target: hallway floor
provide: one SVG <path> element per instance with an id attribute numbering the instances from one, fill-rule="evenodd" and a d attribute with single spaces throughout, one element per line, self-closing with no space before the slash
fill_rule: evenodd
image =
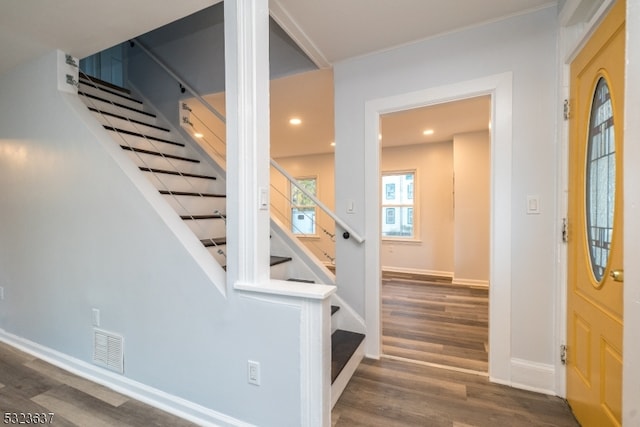
<path id="1" fill-rule="evenodd" d="M 420 276 L 410 278 L 394 277 L 386 272 L 381 287 L 382 303 L 382 335 L 383 353 L 390 356 L 481 372 L 488 372 L 488 315 L 489 293 L 488 288 L 452 285 L 450 279 Z"/>
<path id="2" fill-rule="evenodd" d="M 332 415 L 332 427 L 408 427 L 412 426 L 447 427 L 480 427 L 511 426 L 515 427 L 538 426 L 579 427 L 564 399 L 507 387 L 492 383 L 484 376 L 425 366 L 412 362 L 384 359 L 378 361 L 366 359 L 361 364 L 334 408 Z"/>

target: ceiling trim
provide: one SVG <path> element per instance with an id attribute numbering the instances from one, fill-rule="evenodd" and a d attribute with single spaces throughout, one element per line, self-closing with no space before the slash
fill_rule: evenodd
<path id="1" fill-rule="evenodd" d="M 320 50 L 307 35 L 291 16 L 282 6 L 278 0 L 270 0 L 270 15 L 274 20 L 305 53 L 318 68 L 330 68 L 332 65 Z"/>

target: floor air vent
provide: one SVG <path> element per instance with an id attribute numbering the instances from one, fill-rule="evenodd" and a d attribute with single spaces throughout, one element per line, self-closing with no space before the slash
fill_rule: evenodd
<path id="1" fill-rule="evenodd" d="M 122 373 L 124 372 L 123 342 L 123 337 L 103 330 L 94 329 L 93 356 L 93 362 L 96 364 L 117 372 Z"/>

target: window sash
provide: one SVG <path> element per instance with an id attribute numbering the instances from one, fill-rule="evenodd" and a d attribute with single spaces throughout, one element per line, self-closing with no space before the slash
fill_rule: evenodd
<path id="1" fill-rule="evenodd" d="M 381 200 L 381 232 L 382 238 L 395 238 L 406 239 L 415 237 L 415 198 L 414 196 L 416 171 L 395 171 L 393 172 L 384 172 L 381 177 L 381 185 L 382 189 Z"/>

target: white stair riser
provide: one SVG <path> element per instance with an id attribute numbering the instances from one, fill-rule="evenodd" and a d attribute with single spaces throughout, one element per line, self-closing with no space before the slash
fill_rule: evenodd
<path id="1" fill-rule="evenodd" d="M 150 172 L 144 172 L 145 176 L 152 182 L 154 186 L 160 190 L 187 191 L 191 192 L 224 194 L 225 188 L 221 180 L 215 180 L 200 178 L 183 176 L 179 176 L 167 174 L 154 174 Z"/>
<path id="2" fill-rule="evenodd" d="M 78 91 L 98 97 L 114 103 L 128 106 L 134 108 L 138 110 L 145 110 L 146 112 L 144 105 L 138 102 L 116 95 L 112 94 L 88 85 L 82 84 L 78 87 Z"/>
<path id="3" fill-rule="evenodd" d="M 137 120 L 142 121 L 146 123 L 158 125 L 158 119 L 154 117 L 134 111 L 118 107 L 111 104 L 107 102 L 97 100 L 92 98 L 88 98 L 80 95 L 84 103 L 90 107 L 95 108 L 101 111 L 105 111 L 111 113 L 127 117 Z"/>
<path id="4" fill-rule="evenodd" d="M 218 211 L 224 214 L 226 207 L 226 199 L 222 198 L 187 196 L 164 195 L 163 196 L 174 210 L 180 215 L 200 215 L 213 214 Z"/>
<path id="5" fill-rule="evenodd" d="M 213 257 L 219 264 L 223 266 L 227 264 L 226 256 L 224 254 L 226 254 L 226 245 L 220 245 L 218 246 L 212 246 L 207 248 Z M 223 254 L 220 253 L 219 254 L 219 250 L 223 252 Z"/>
<path id="6" fill-rule="evenodd" d="M 186 220 L 185 222 L 194 233 L 199 239 L 207 239 L 225 237 L 226 233 L 226 225 L 224 219 L 208 219 L 204 220 Z"/>
<path id="7" fill-rule="evenodd" d="M 154 127 L 143 124 L 133 122 L 128 120 L 115 117 L 94 112 L 95 115 L 100 123 L 104 125 L 149 136 L 163 139 L 173 141 L 172 134 L 166 131 L 158 129 Z M 123 112 L 123 116 L 128 117 L 124 111 Z"/>
<path id="8" fill-rule="evenodd" d="M 127 134 L 122 132 L 108 131 L 116 143 L 123 145 L 146 150 L 185 157 L 188 157 L 187 150 L 183 147 L 155 140 Z"/>

